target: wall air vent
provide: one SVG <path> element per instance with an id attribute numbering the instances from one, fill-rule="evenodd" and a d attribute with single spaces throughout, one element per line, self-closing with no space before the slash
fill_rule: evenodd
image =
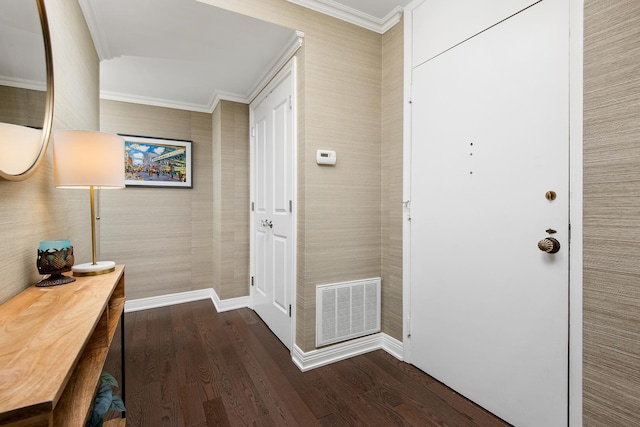
<path id="1" fill-rule="evenodd" d="M 380 331 L 381 289 L 381 278 L 376 278 L 370 279 L 317 286 L 316 291 L 316 347 L 359 337 Z"/>

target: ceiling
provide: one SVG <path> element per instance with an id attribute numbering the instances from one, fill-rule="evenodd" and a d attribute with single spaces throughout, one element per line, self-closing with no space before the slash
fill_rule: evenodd
<path id="1" fill-rule="evenodd" d="M 1 0 L 0 5 L 0 85 L 10 86 L 42 91 L 46 89 L 46 73 L 45 52 L 40 22 L 36 3 L 22 0 Z"/>
<path id="2" fill-rule="evenodd" d="M 102 98 L 211 113 L 220 98 L 248 103 L 266 82 L 300 45 L 303 34 L 290 29 L 231 12 L 206 4 L 206 0 L 79 0 L 100 59 L 100 86 Z M 300 5 L 381 33 L 398 21 L 403 8 L 412 0 L 286 0 Z"/>

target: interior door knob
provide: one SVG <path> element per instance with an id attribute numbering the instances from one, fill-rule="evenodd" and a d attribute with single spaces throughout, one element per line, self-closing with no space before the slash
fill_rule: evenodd
<path id="1" fill-rule="evenodd" d="M 560 249 L 560 242 L 554 238 L 550 237 L 548 237 L 543 239 L 538 242 L 538 248 L 542 251 L 548 253 L 555 253 L 559 251 Z"/>
<path id="2" fill-rule="evenodd" d="M 259 220 L 258 223 L 261 226 L 266 228 L 267 227 L 272 228 L 273 226 L 273 222 L 270 220 Z"/>

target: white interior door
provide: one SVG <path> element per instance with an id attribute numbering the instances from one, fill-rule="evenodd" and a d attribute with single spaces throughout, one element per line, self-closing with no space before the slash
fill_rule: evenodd
<path id="1" fill-rule="evenodd" d="M 413 69 L 412 107 L 410 259 L 410 332 L 411 360 L 415 365 L 507 421 L 518 426 L 567 426 L 568 396 L 569 124 L 569 69 L 568 2 L 561 0 L 544 0 Z M 548 236 L 557 239 L 562 246 L 558 253 L 543 253 L 536 244 Z M 558 196 L 552 202 L 544 195 L 551 190 Z"/>
<path id="2" fill-rule="evenodd" d="M 252 138 L 252 228 L 252 281 L 251 294 L 253 308 L 282 342 L 291 350 L 292 341 L 292 295 L 295 272 L 294 218 L 293 214 L 295 183 L 295 150 L 293 106 L 294 66 L 293 61 L 263 90 L 262 95 L 251 104 Z"/>

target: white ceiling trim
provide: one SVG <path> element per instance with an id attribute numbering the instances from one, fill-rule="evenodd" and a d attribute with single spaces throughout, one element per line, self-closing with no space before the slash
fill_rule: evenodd
<path id="1" fill-rule="evenodd" d="M 304 33 L 300 31 L 296 31 L 289 42 L 274 62 L 261 76 L 247 93 L 241 94 L 219 91 L 217 91 L 211 95 L 210 100 L 207 104 L 201 104 L 187 103 L 171 100 L 147 97 L 109 91 L 100 91 L 100 99 L 117 101 L 183 110 L 208 113 L 212 113 L 220 100 L 225 100 L 242 103 L 249 104 L 260 92 L 277 73 L 293 56 L 302 45 Z"/>
<path id="2" fill-rule="evenodd" d="M 332 0 L 286 0 L 290 2 L 307 8 L 342 20 L 378 33 L 383 34 L 389 29 L 399 22 L 403 13 L 403 8 L 398 6 L 381 19 L 336 2 Z"/>
<path id="3" fill-rule="evenodd" d="M 124 93 L 100 90 L 100 98 L 106 100 L 110 100 L 138 104 L 184 110 L 199 112 L 210 112 L 207 105 L 187 103 L 171 100 L 141 96 Z"/>
<path id="4" fill-rule="evenodd" d="M 380 33 L 383 34 L 397 24 L 401 19 L 403 15 L 405 9 L 400 6 L 395 7 L 384 19 L 383 17 L 383 22 Z"/>
<path id="5" fill-rule="evenodd" d="M 99 60 L 112 59 L 113 57 L 111 53 L 107 41 L 108 39 L 104 33 L 102 25 L 100 25 L 101 19 L 97 10 L 89 0 L 78 0 L 84 15 L 98 55 Z"/>
<path id="6" fill-rule="evenodd" d="M 212 113 L 215 109 L 219 103 L 219 102 L 223 100 L 235 102 L 245 104 L 249 104 L 246 96 L 241 96 L 231 93 L 223 92 L 218 90 L 214 95 L 211 105 L 210 109 L 208 109 L 207 113 Z"/>
<path id="7" fill-rule="evenodd" d="M 281 53 L 248 93 L 247 98 L 247 103 L 251 103 L 253 100 L 275 76 L 280 70 L 295 54 L 302 45 L 305 34 L 301 31 L 296 31 L 290 41 Z"/>
<path id="8" fill-rule="evenodd" d="M 33 80 L 29 80 L 15 77 L 4 76 L 0 76 L 0 86 L 5 86 L 25 89 L 39 91 L 47 91 L 47 86 L 46 82 L 37 81 Z"/>

